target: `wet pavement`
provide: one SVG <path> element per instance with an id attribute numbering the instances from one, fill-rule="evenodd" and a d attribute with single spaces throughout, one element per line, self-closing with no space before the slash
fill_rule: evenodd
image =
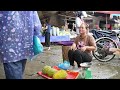
<path id="1" fill-rule="evenodd" d="M 41 77 L 36 74 L 39 71 L 41 71 L 44 65 L 48 65 L 53 66 L 58 65 L 58 64 L 63 62 L 62 55 L 62 48 L 61 46 L 53 45 L 52 44 L 51 49 L 50 51 L 46 50 L 48 48 L 45 48 L 44 52 L 39 55 L 38 56 L 36 59 L 37 60 L 29 61 L 28 59 L 26 66 L 25 72 L 24 79 L 45 79 Z M 94 79 L 120 79 L 120 59 L 119 61 L 118 57 L 117 57 L 112 60 L 108 62 L 100 62 L 95 59 L 93 59 L 91 67 L 93 78 Z M 5 77 L 3 67 L 1 63 L 0 64 L 0 79 L 5 79 Z"/>

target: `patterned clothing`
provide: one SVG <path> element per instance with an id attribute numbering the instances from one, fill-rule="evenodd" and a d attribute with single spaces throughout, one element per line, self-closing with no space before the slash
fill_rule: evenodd
<path id="1" fill-rule="evenodd" d="M 86 46 L 95 46 L 96 48 L 96 43 L 94 37 L 92 35 L 88 35 L 82 39 L 79 35 L 75 38 L 75 42 L 77 46 L 77 49 L 81 49 L 81 47 Z M 86 52 L 90 55 L 92 55 L 92 51 L 88 50 L 84 51 Z"/>
<path id="2" fill-rule="evenodd" d="M 50 33 L 51 29 L 51 25 L 49 24 L 47 24 L 45 25 L 49 27 L 47 28 L 46 32 Z"/>
<path id="3" fill-rule="evenodd" d="M 41 25 L 41 23 L 38 16 L 37 11 L 0 11 L 0 58 L 1 62 L 6 63 L 10 62 L 14 62 L 24 59 L 30 58 L 34 56 L 33 49 L 33 35 L 40 35 Z"/>

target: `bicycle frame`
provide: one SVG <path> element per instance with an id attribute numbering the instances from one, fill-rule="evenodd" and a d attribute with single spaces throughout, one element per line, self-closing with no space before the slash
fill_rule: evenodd
<path id="1" fill-rule="evenodd" d="M 94 33 L 93 31 L 93 36 L 96 40 L 97 47 L 97 51 L 100 55 L 101 56 L 96 56 L 95 52 L 93 52 L 93 56 L 98 60 L 100 61 L 104 61 L 104 62 L 112 60 L 115 56 L 115 54 L 114 56 L 113 53 L 109 51 L 110 46 L 111 48 L 110 44 L 114 45 L 115 48 L 118 48 L 120 44 L 119 43 L 119 39 L 117 35 L 115 34 L 112 36 L 110 36 L 107 32 L 107 36 L 106 33 L 102 32 L 104 33 L 95 31 Z M 112 57 L 108 59 L 105 59 L 105 58 L 107 55 L 113 55 Z M 105 41 L 107 40 L 107 42 L 104 42 Z M 101 41 L 102 41 L 102 42 L 98 42 Z M 99 48 L 100 46 L 100 50 Z M 100 36 L 97 36 L 98 35 Z"/>

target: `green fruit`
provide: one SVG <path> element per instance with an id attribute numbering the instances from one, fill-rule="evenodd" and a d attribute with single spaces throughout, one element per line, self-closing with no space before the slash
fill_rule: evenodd
<path id="1" fill-rule="evenodd" d="M 53 75 L 53 79 L 66 79 L 67 75 L 67 72 L 64 70 L 60 70 L 58 71 Z"/>
<path id="2" fill-rule="evenodd" d="M 43 67 L 42 72 L 43 74 L 47 74 L 48 70 L 51 69 L 51 66 L 47 66 L 47 65 Z"/>
<path id="3" fill-rule="evenodd" d="M 53 75 L 58 71 L 56 69 L 52 68 L 48 70 L 47 74 L 49 77 L 53 77 Z"/>

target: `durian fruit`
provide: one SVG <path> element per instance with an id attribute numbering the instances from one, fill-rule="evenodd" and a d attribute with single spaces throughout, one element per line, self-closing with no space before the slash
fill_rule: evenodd
<path id="1" fill-rule="evenodd" d="M 67 72 L 64 70 L 60 70 L 58 71 L 53 75 L 53 79 L 66 79 L 67 75 Z"/>
<path id="2" fill-rule="evenodd" d="M 46 66 L 43 67 L 42 72 L 43 74 L 47 74 L 49 70 L 50 68 L 51 70 L 51 66 L 46 65 Z"/>
<path id="3" fill-rule="evenodd" d="M 53 77 L 53 75 L 58 71 L 56 69 L 52 68 L 48 70 L 47 74 L 49 77 Z"/>

